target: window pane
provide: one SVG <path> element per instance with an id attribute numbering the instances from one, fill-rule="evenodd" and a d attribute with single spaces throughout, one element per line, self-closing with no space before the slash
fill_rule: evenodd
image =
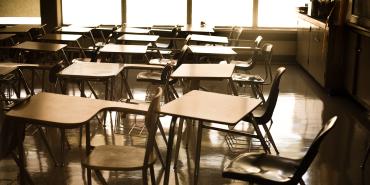
<path id="1" fill-rule="evenodd" d="M 259 0 L 258 19 L 258 26 L 261 27 L 296 27 L 297 23 L 297 19 L 296 8 L 297 6 L 302 5 L 302 0 L 295 1 L 289 0 Z"/>
<path id="2" fill-rule="evenodd" d="M 145 25 L 143 26 L 149 25 L 149 26 L 158 24 L 163 25 L 170 25 L 185 24 L 186 22 L 187 0 L 127 0 L 127 12 L 126 16 L 128 25 Z"/>
<path id="3" fill-rule="evenodd" d="M 62 7 L 63 23 L 66 24 L 89 25 L 103 24 L 112 25 L 116 25 L 121 24 L 121 0 L 62 0 Z"/>
<path id="4" fill-rule="evenodd" d="M 40 9 L 40 1 L 38 0 L 26 0 L 28 1 L 22 0 L 0 0 L 0 24 L 41 24 Z"/>
<path id="5" fill-rule="evenodd" d="M 231 26 L 235 25 L 244 26 L 252 26 L 253 4 L 253 0 L 193 0 L 192 5 L 192 24 L 198 24 L 202 21 L 206 22 L 206 24 L 216 26 Z"/>

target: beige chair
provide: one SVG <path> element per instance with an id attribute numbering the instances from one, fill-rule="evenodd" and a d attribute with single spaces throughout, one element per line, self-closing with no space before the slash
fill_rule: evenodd
<path id="1" fill-rule="evenodd" d="M 142 170 L 143 179 L 143 184 L 148 184 L 147 170 L 150 169 L 150 173 L 151 179 L 152 184 L 156 184 L 155 180 L 154 167 L 157 158 L 154 152 L 156 143 L 155 138 L 157 131 L 157 123 L 159 116 L 158 112 L 160 111 L 160 98 L 162 95 L 162 89 L 159 87 L 157 93 L 151 102 L 147 113 L 145 119 L 145 124 L 148 131 L 148 136 L 146 142 L 145 147 L 129 146 L 121 146 L 107 145 L 97 146 L 92 150 L 90 154 L 86 159 L 82 161 L 82 165 L 89 170 L 94 170 L 97 175 L 101 181 L 105 181 L 100 174 L 100 170 L 119 171 L 131 171 Z M 91 185 L 91 176 L 88 180 L 88 185 Z"/>
<path id="2" fill-rule="evenodd" d="M 244 72 L 239 72 L 233 73 L 232 77 L 233 81 L 234 82 L 238 83 L 240 85 L 250 85 L 255 96 L 261 98 L 264 103 L 265 99 L 263 95 L 262 89 L 263 85 L 268 85 L 272 83 L 272 77 L 271 62 L 273 50 L 273 45 L 268 43 L 262 47 L 262 54 L 264 65 L 265 75 L 263 76 L 256 74 L 248 74 Z M 245 70 L 248 70 L 247 66 Z"/>

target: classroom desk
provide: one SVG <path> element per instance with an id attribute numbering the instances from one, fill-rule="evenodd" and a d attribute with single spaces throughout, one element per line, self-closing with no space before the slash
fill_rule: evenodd
<path id="1" fill-rule="evenodd" d="M 208 26 L 204 25 L 204 26 L 201 25 L 188 24 L 179 26 L 180 30 L 180 32 L 183 32 L 189 34 L 195 33 L 206 34 L 210 34 L 214 32 L 214 31 L 213 27 Z"/>
<path id="2" fill-rule="evenodd" d="M 82 36 L 83 35 L 71 34 L 47 34 L 43 36 L 38 40 L 49 42 L 47 41 L 56 42 L 57 42 L 65 44 L 72 43 L 76 43 L 81 53 L 85 58 L 86 56 L 86 55 L 79 41 L 79 40 Z"/>
<path id="3" fill-rule="evenodd" d="M 150 43 L 152 48 L 157 51 L 157 54 L 161 57 L 159 58 L 163 58 L 163 57 L 159 49 L 158 48 L 156 43 L 159 38 L 159 36 L 157 35 L 149 35 L 131 34 L 125 34 L 117 38 L 118 41 L 122 41 L 126 44 L 128 44 L 132 42 L 135 44 L 137 43 L 141 43 L 145 45 L 149 44 Z"/>
<path id="4" fill-rule="evenodd" d="M 101 54 L 126 54 L 130 55 L 135 54 L 140 54 L 144 55 L 146 61 L 149 61 L 146 55 L 147 50 L 148 46 L 144 45 L 132 45 L 114 44 L 111 43 L 104 45 L 104 47 L 99 50 Z"/>
<path id="5" fill-rule="evenodd" d="M 93 28 L 82 27 L 70 26 L 64 26 L 56 30 L 57 33 L 74 34 L 79 34 L 83 35 L 88 36 L 90 37 L 93 43 L 94 48 L 96 43 L 95 39 L 92 33 Z"/>
<path id="6" fill-rule="evenodd" d="M 123 34 L 127 33 L 136 34 L 149 34 L 150 30 L 150 29 L 137 28 L 129 27 L 121 27 L 114 31 L 116 33 Z"/>
<path id="7" fill-rule="evenodd" d="M 85 125 L 86 127 L 86 157 L 92 149 L 90 142 L 90 128 L 89 121 L 98 113 L 106 110 L 128 112 L 138 114 L 145 114 L 148 109 L 148 105 L 123 103 L 124 102 L 117 102 L 93 99 L 49 93 L 42 92 L 17 105 L 13 109 L 6 113 L 6 120 L 5 124 L 17 124 L 19 130 L 24 133 L 25 123 L 65 129 L 78 128 Z M 21 184 L 25 184 L 24 178 L 25 178 L 24 164 L 25 160 L 23 150 L 23 140 L 18 139 L 18 146 L 21 151 L 19 154 L 21 170 Z M 89 180 L 91 176 L 91 170 L 87 170 L 87 176 Z M 62 145 L 61 152 L 64 153 L 64 145 Z M 61 138 L 66 137 L 62 133 Z"/>
<path id="8" fill-rule="evenodd" d="M 229 83 L 232 88 L 233 93 L 236 97 L 238 94 L 237 90 L 235 87 L 232 80 L 232 76 L 235 66 L 234 64 L 181 64 L 171 75 L 172 78 L 178 78 L 189 79 L 190 81 L 190 86 L 188 90 L 183 90 L 186 92 L 193 90 L 199 90 L 200 86 L 200 80 L 221 80 L 225 79 L 229 81 Z"/>
<path id="9" fill-rule="evenodd" d="M 247 97 L 242 97 L 194 90 L 186 94 L 181 97 L 166 104 L 161 107 L 161 113 L 165 115 L 169 115 L 173 116 L 171 122 L 168 141 L 168 148 L 166 158 L 164 184 L 168 185 L 169 181 L 173 142 L 175 133 L 175 126 L 177 118 L 178 117 L 198 120 L 198 129 L 196 138 L 196 148 L 194 178 L 194 185 L 196 185 L 198 181 L 199 167 L 201 146 L 202 136 L 203 122 L 212 122 L 227 125 L 234 125 L 244 118 L 246 116 L 253 116 L 252 112 L 261 102 L 261 100 Z M 255 123 L 251 123 L 257 128 L 255 132 L 261 132 Z M 177 139 L 181 140 L 180 134 Z M 179 128 L 183 126 L 180 125 Z"/>
<path id="10" fill-rule="evenodd" d="M 17 34 L 0 34 L 0 41 L 4 41 L 9 39 L 12 45 L 16 44 L 15 43 L 13 37 Z"/>
<path id="11" fill-rule="evenodd" d="M 16 25 L 14 26 L 8 26 L 4 28 L 0 28 L 0 33 L 15 34 L 27 34 L 31 41 L 33 38 L 30 32 L 30 30 L 35 29 L 42 29 L 45 34 L 44 25 Z"/>
<path id="12" fill-rule="evenodd" d="M 116 63 L 102 63 L 80 62 L 74 62 L 74 63 L 61 71 L 56 75 L 63 80 L 71 80 L 83 82 L 88 81 L 86 82 L 93 81 L 101 81 L 105 83 L 105 100 L 113 100 L 113 91 L 115 83 L 114 79 L 121 73 L 124 67 L 124 64 Z M 81 96 L 86 97 L 84 90 L 84 85 L 82 82 L 81 89 Z M 121 87 L 121 93 L 123 88 L 123 83 Z M 109 88 L 109 81 L 111 82 Z M 97 94 L 93 91 L 94 95 Z M 94 91 L 92 88 L 91 86 L 91 90 Z M 110 93 L 109 91 L 110 88 Z"/>
<path id="13" fill-rule="evenodd" d="M 223 58 L 227 60 L 236 55 L 238 54 L 232 49 L 233 48 L 222 46 L 210 46 L 194 45 L 190 45 L 189 48 L 190 52 L 191 52 L 194 54 L 196 63 L 199 63 L 199 58 L 202 56 L 210 56 Z"/>
<path id="14" fill-rule="evenodd" d="M 195 34 L 191 34 L 190 37 L 190 41 L 201 42 L 201 43 L 218 44 L 223 44 L 227 45 L 229 42 L 228 43 L 228 38 L 223 36 L 217 36 L 203 35 Z"/>

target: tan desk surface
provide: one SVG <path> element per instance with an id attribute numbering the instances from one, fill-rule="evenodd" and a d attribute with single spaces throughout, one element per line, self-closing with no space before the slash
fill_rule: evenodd
<path id="1" fill-rule="evenodd" d="M 22 104 L 15 107 L 13 109 L 6 113 L 6 116 L 26 120 L 38 124 L 63 128 L 74 128 L 86 123 L 88 121 L 96 114 L 103 110 L 126 111 L 141 114 L 145 114 L 148 109 L 148 105 L 141 105 L 110 101 L 93 99 L 49 93 L 41 92 Z"/>
<path id="2" fill-rule="evenodd" d="M 0 66 L 0 77 L 1 77 L 10 73 L 17 69 L 17 67 L 13 66 Z"/>
<path id="3" fill-rule="evenodd" d="M 172 73 L 171 77 L 176 78 L 195 78 L 199 79 L 220 78 L 231 78 L 232 75 L 234 70 L 235 66 L 234 64 L 182 64 Z"/>
<path id="4" fill-rule="evenodd" d="M 13 48 L 25 50 L 43 51 L 52 52 L 56 52 L 66 47 L 68 45 L 64 44 L 60 44 L 50 43 L 39 42 L 28 41 L 21 43 L 15 46 L 10 47 Z"/>
<path id="5" fill-rule="evenodd" d="M 207 33 L 213 33 L 214 31 L 213 27 L 207 26 L 195 25 L 189 24 L 187 24 L 183 26 L 180 26 L 180 31 L 184 32 L 197 33 L 202 33 L 200 32 Z"/>
<path id="6" fill-rule="evenodd" d="M 204 55 L 235 55 L 237 54 L 233 49 L 229 47 L 219 46 L 206 46 L 190 45 L 189 48 L 192 53 L 199 55 L 203 54 Z"/>
<path id="7" fill-rule="evenodd" d="M 62 77 L 66 77 L 89 78 L 107 78 L 116 76 L 123 70 L 124 66 L 124 64 L 114 63 L 101 63 L 81 62 L 76 62 L 59 72 L 57 75 Z"/>
<path id="8" fill-rule="evenodd" d="M 228 38 L 223 36 L 212 36 L 206 35 L 192 34 L 190 38 L 191 41 L 197 41 L 202 42 L 213 43 L 228 44 Z"/>
<path id="9" fill-rule="evenodd" d="M 47 34 L 45 35 L 38 40 L 43 40 L 60 41 L 76 41 L 82 37 L 82 35 L 70 34 Z"/>
<path id="10" fill-rule="evenodd" d="M 116 30 L 115 31 L 115 32 L 120 33 L 127 33 L 142 34 L 147 34 L 151 31 L 148 29 L 137 28 L 127 27 L 122 27 Z"/>
<path id="11" fill-rule="evenodd" d="M 128 41 L 134 41 L 151 42 L 156 42 L 158 40 L 159 36 L 157 35 L 148 35 L 132 34 L 125 34 L 117 38 L 117 40 Z"/>
<path id="12" fill-rule="evenodd" d="M 235 124 L 241 120 L 245 116 L 253 111 L 261 102 L 261 100 L 247 97 L 243 97 L 207 92 L 194 90 L 179 98 L 166 104 L 161 107 L 161 113 L 168 115 L 176 116 L 193 119 L 199 120 L 219 123 L 231 125 Z"/>
<path id="13" fill-rule="evenodd" d="M 0 28 L 0 33 L 25 33 L 30 31 L 31 29 L 36 28 L 40 28 L 43 26 L 41 25 L 17 25 L 13 26 L 8 26 L 4 28 Z"/>
<path id="14" fill-rule="evenodd" d="M 141 45 L 132 45 L 114 44 L 108 44 L 99 50 L 102 53 L 123 53 L 140 54 L 145 54 L 147 50 L 147 46 Z"/>
<path id="15" fill-rule="evenodd" d="M 0 34 L 0 40 L 5 40 L 10 38 L 16 35 L 14 34 Z"/>
<path id="16" fill-rule="evenodd" d="M 93 28 L 82 27 L 66 26 L 68 27 L 64 26 L 57 30 L 57 32 L 64 33 L 89 33 Z"/>

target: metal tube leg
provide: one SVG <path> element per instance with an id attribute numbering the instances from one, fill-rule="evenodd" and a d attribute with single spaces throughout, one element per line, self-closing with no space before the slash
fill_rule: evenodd
<path id="1" fill-rule="evenodd" d="M 65 136 L 66 138 L 65 134 L 65 130 L 64 129 L 60 129 L 61 135 L 61 149 L 60 147 L 61 151 L 60 154 L 61 166 L 62 166 L 66 165 L 63 163 L 65 163 L 64 154 L 65 152 L 64 151 L 65 147 L 64 149 L 65 143 Z"/>
<path id="2" fill-rule="evenodd" d="M 193 185 L 197 185 L 198 181 L 199 172 L 200 160 L 201 149 L 202 133 L 202 121 L 199 121 L 198 129 L 197 134 L 196 149 L 195 158 L 195 162 L 194 177 L 193 181 L 194 181 Z"/>
<path id="3" fill-rule="evenodd" d="M 38 131 L 42 140 L 45 144 L 48 152 L 50 156 L 53 161 L 55 166 L 58 166 L 58 163 L 52 151 L 48 142 L 46 138 L 46 136 L 44 132 L 40 126 L 38 126 Z"/>
<path id="4" fill-rule="evenodd" d="M 169 136 L 167 148 L 166 163 L 165 168 L 164 181 L 164 185 L 168 185 L 169 183 L 170 168 L 171 162 L 172 150 L 174 135 L 175 130 L 175 126 L 177 118 L 176 117 L 172 117 L 171 123 L 170 125 Z"/>
<path id="5" fill-rule="evenodd" d="M 89 124 L 91 123 L 87 123 L 85 126 L 86 136 L 86 158 L 90 153 L 91 148 L 90 139 L 90 126 Z M 86 168 L 87 176 L 87 184 L 90 185 L 92 184 L 91 179 L 91 170 L 90 168 Z"/>
<path id="6" fill-rule="evenodd" d="M 182 136 L 183 125 L 184 119 L 182 118 L 180 118 L 180 122 L 178 127 L 177 138 L 176 146 L 175 150 L 174 163 L 174 169 L 178 168 L 177 167 L 178 157 L 181 144 Z"/>
<path id="7" fill-rule="evenodd" d="M 265 152 L 269 154 L 271 153 L 271 152 L 262 134 L 260 129 L 259 128 L 258 124 L 256 123 L 254 118 L 253 115 L 249 115 L 252 116 L 251 121 L 252 119 L 252 124 L 256 132 L 257 136 L 261 143 Z"/>
<path id="8" fill-rule="evenodd" d="M 263 127 L 265 131 L 270 142 L 274 148 L 275 151 L 278 155 L 279 153 L 279 152 L 274 141 L 270 132 L 267 126 L 267 125 L 264 124 Z"/>

